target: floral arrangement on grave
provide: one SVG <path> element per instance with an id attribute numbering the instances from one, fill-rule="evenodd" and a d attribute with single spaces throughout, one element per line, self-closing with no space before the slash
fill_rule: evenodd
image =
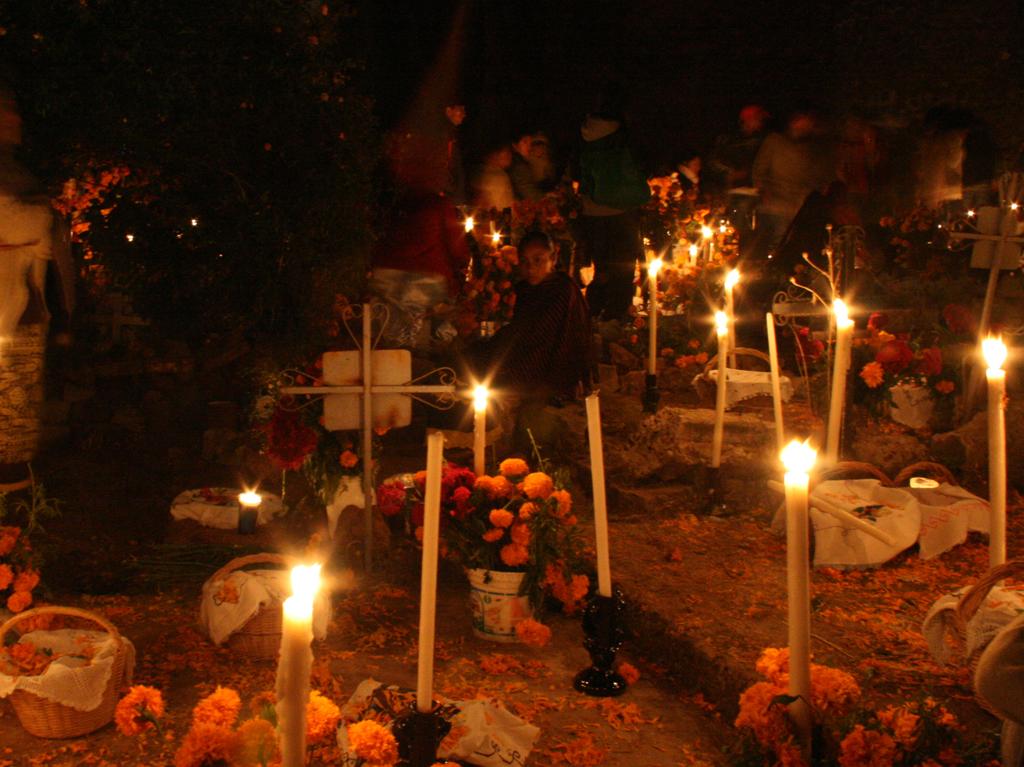
<path id="1" fill-rule="evenodd" d="M 647 241 L 669 261 L 682 265 L 733 265 L 739 254 L 739 245 L 736 230 L 726 221 L 724 206 L 713 206 L 698 198 L 696 189 L 683 190 L 677 172 L 669 175 L 647 179 L 652 197 L 643 210 L 643 229 Z"/>
<path id="2" fill-rule="evenodd" d="M 217 764 L 228 764 L 234 767 L 269 767 L 280 762 L 274 693 L 266 692 L 255 695 L 244 711 L 240 697 L 234 689 L 217 686 L 211 693 L 200 700 L 193 708 L 190 727 L 175 752 L 173 764 L 177 767 L 210 767 Z M 133 686 L 115 708 L 115 721 L 118 731 L 126 737 L 147 737 L 152 732 L 160 733 L 160 721 L 165 709 L 161 690 L 146 686 Z M 306 708 L 306 739 L 310 754 L 310 763 L 337 763 L 339 756 L 335 738 L 341 715 L 339 707 L 320 692 L 312 690 Z"/>
<path id="3" fill-rule="evenodd" d="M 11 504 L 6 494 L 0 494 L 0 605 L 13 613 L 19 613 L 31 606 L 34 599 L 33 594 L 40 581 L 39 567 L 40 559 L 31 542 L 32 535 L 43 531 L 41 520 L 59 515 L 59 503 L 46 495 L 45 487 L 36 483 L 29 498 L 20 498 Z M 8 522 L 18 522 L 18 524 L 4 524 Z"/>
<path id="4" fill-rule="evenodd" d="M 258 398 L 253 406 L 252 421 L 263 452 L 280 471 L 302 471 L 326 505 L 331 503 L 343 477 L 361 476 L 363 469 L 361 442 L 358 432 L 332 431 L 325 428 L 321 409 L 303 395 L 278 395 L 280 388 L 290 386 L 322 386 L 322 357 L 318 357 L 314 363 L 303 368 L 303 372 L 292 379 L 277 378 L 266 382 L 264 387 L 269 393 Z M 373 450 L 375 457 L 380 449 L 379 440 L 374 438 Z"/>
<path id="5" fill-rule="evenodd" d="M 959 360 L 949 359 L 952 355 L 943 349 L 942 343 L 955 340 L 971 325 L 972 316 L 966 307 L 950 304 L 943 311 L 945 329 L 934 328 L 922 333 L 912 334 L 908 332 L 892 333 L 886 330 L 888 319 L 884 313 L 874 312 L 868 320 L 868 337 L 855 339 L 853 353 L 853 368 L 856 372 L 856 389 L 862 401 L 875 410 L 890 402 L 892 387 L 902 384 L 921 388 L 933 400 L 950 400 L 960 388 Z"/>
<path id="6" fill-rule="evenodd" d="M 894 271 L 898 273 L 913 273 L 916 277 L 927 279 L 949 274 L 949 268 L 956 260 L 948 248 L 948 222 L 940 211 L 919 206 L 908 212 L 880 217 L 879 228 L 882 249 L 874 266 L 876 271 Z M 960 258 L 961 265 L 967 262 Z"/>
<path id="7" fill-rule="evenodd" d="M 441 491 L 441 535 L 444 555 L 469 570 L 525 573 L 521 593 L 528 595 L 533 606 L 539 606 L 545 593 L 552 596 L 570 613 L 578 609 L 589 588 L 589 577 L 580 573 L 583 551 L 570 492 L 564 488 L 565 472 L 531 471 L 525 459 L 512 458 L 502 461 L 495 476 L 477 476 L 466 468 L 450 465 L 443 467 Z M 406 515 L 417 539 L 421 538 L 424 511 L 425 471 L 415 474 L 412 486 L 396 481 L 383 483 L 377 490 L 378 507 L 385 516 Z"/>
<path id="8" fill-rule="evenodd" d="M 811 705 L 815 726 L 814 747 L 815 764 L 837 764 L 841 767 L 911 767 L 985 763 L 978 749 L 965 742 L 966 729 L 949 710 L 931 698 L 875 709 L 861 706 L 861 690 L 853 676 L 841 670 L 811 663 Z M 756 664 L 756 670 L 764 678 L 740 694 L 738 715 L 734 723 L 743 735 L 732 763 L 740 766 L 767 765 L 802 767 L 806 764 L 786 712 L 786 705 L 793 699 L 788 695 L 789 649 L 765 648 Z M 978 761 L 967 758 L 973 755 Z"/>

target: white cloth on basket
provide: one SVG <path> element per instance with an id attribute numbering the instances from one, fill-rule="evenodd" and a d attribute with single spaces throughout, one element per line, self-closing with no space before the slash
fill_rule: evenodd
<path id="1" fill-rule="evenodd" d="M 291 593 L 289 570 L 237 570 L 215 581 L 210 579 L 203 585 L 200 612 L 200 623 L 205 632 L 216 645 L 222 644 L 234 633 L 243 627 L 261 608 L 274 602 L 282 603 Z M 325 638 L 331 615 L 330 599 L 321 590 L 315 602 L 313 622 L 314 636 L 319 639 Z M 237 593 L 237 602 L 222 600 L 222 586 L 229 582 Z"/>
<path id="2" fill-rule="evenodd" d="M 34 676 L 11 676 L 0 673 L 0 698 L 4 698 L 17 690 L 22 690 L 51 701 L 81 711 L 91 711 L 99 707 L 112 672 L 118 643 L 109 633 L 99 631 L 63 629 L 54 631 L 33 631 L 22 636 L 19 640 L 30 643 L 38 649 L 47 649 L 64 655 L 53 660 L 42 674 Z M 125 682 L 130 683 L 135 659 L 134 645 L 122 636 L 126 654 Z M 83 652 L 79 641 L 88 642 L 96 649 L 91 662 L 81 657 L 68 657 Z"/>
<path id="3" fill-rule="evenodd" d="M 983 532 L 987 533 L 989 528 L 989 503 L 959 486 L 943 483 L 937 488 L 910 488 L 906 489 L 918 500 L 921 517 L 921 525 L 919 537 L 921 559 L 931 559 L 966 541 L 968 531 Z"/>
<path id="4" fill-rule="evenodd" d="M 755 371 L 726 368 L 726 409 L 732 408 L 741 401 L 758 396 L 765 396 L 772 397 L 772 390 L 770 373 L 765 371 Z M 780 394 L 783 402 L 787 402 L 791 399 L 793 392 L 791 380 L 785 376 L 780 376 Z M 717 384 L 717 369 L 713 369 L 704 374 L 696 376 L 693 382 L 695 386 L 699 380 L 703 378 L 713 384 Z"/>
<path id="5" fill-rule="evenodd" d="M 237 499 L 239 493 L 237 489 L 225 488 L 209 488 L 214 497 L 213 501 L 207 498 L 198 490 L 186 490 L 176 496 L 171 505 L 171 515 L 176 520 L 192 519 L 207 527 L 222 529 L 237 529 L 240 506 Z M 280 497 L 269 493 L 262 493 L 262 502 L 257 513 L 257 525 L 264 525 L 287 510 Z"/>
<path id="6" fill-rule="evenodd" d="M 969 660 L 985 648 L 992 639 L 1006 626 L 1024 613 L 1024 590 L 994 586 L 966 627 L 964 657 Z M 952 647 L 960 635 L 954 616 L 961 598 L 969 587 L 963 587 L 938 599 L 928 611 L 922 625 L 922 631 L 932 657 L 940 664 L 949 663 L 953 658 Z"/>

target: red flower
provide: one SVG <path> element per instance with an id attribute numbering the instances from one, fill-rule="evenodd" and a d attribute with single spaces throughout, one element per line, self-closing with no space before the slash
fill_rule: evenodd
<path id="1" fill-rule="evenodd" d="M 972 312 L 968 307 L 961 304 L 949 304 L 942 309 L 942 317 L 949 330 L 957 334 L 963 334 L 972 335 L 977 332 L 977 324 Z"/>
<path id="2" fill-rule="evenodd" d="M 404 505 L 406 496 L 406 488 L 401 482 L 393 481 L 381 485 L 377 491 L 377 506 L 383 516 L 393 516 L 401 511 Z"/>
<path id="3" fill-rule="evenodd" d="M 914 357 L 913 351 L 905 340 L 894 339 L 883 344 L 878 351 L 875 358 L 887 372 L 898 373 L 905 369 L 912 361 Z"/>
<path id="4" fill-rule="evenodd" d="M 424 504 L 421 502 L 417 502 L 412 507 L 410 515 L 413 527 L 419 527 L 423 525 L 425 515 Z"/>
<path id="5" fill-rule="evenodd" d="M 452 498 L 455 508 L 454 516 L 463 518 L 472 512 L 473 508 L 469 502 L 472 492 L 469 487 L 461 486 L 453 490 Z"/>
<path id="6" fill-rule="evenodd" d="M 267 439 L 267 455 L 281 470 L 295 470 L 301 467 L 307 458 L 317 446 L 318 436 L 315 430 L 302 422 L 298 413 L 288 411 L 278 408 L 269 422 L 262 427 Z"/>
<path id="7" fill-rule="evenodd" d="M 877 332 L 884 329 L 888 324 L 888 317 L 886 314 L 879 312 L 874 312 L 869 316 L 868 325 L 869 330 Z"/>
<path id="8" fill-rule="evenodd" d="M 922 350 L 916 366 L 916 371 L 921 374 L 926 376 L 941 375 L 943 365 L 941 349 L 935 346 Z"/>
<path id="9" fill-rule="evenodd" d="M 813 363 L 821 356 L 824 351 L 824 345 L 822 341 L 811 338 L 809 328 L 805 327 L 801 327 L 796 335 L 797 342 L 804 357 Z"/>
<path id="10" fill-rule="evenodd" d="M 470 470 L 464 467 L 450 466 L 443 471 L 442 477 L 441 490 L 442 503 L 447 504 L 452 501 L 454 492 L 459 488 L 466 488 L 470 490 L 474 487 L 476 480 L 476 475 Z"/>

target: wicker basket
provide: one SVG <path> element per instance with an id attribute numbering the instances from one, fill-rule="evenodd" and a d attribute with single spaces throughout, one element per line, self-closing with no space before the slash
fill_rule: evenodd
<path id="1" fill-rule="evenodd" d="M 979 581 L 967 590 L 961 598 L 956 611 L 955 624 L 961 641 L 965 642 L 967 624 L 984 603 L 993 587 L 1009 579 L 1019 580 L 1024 574 L 1024 557 L 1010 560 L 989 570 Z M 979 660 L 985 648 L 981 648 L 966 659 L 973 680 Z M 1000 714 L 991 708 L 984 699 L 976 695 L 975 700 L 980 706 L 994 715 L 1001 718 Z"/>
<path id="2" fill-rule="evenodd" d="M 79 737 L 97 730 L 112 721 L 120 689 L 126 680 L 128 652 L 125 641 L 114 626 L 100 615 L 76 608 L 53 606 L 45 606 L 26 611 L 11 618 L 0 627 L 0 643 L 14 626 L 27 618 L 48 614 L 68 616 L 84 619 L 97 624 L 111 636 L 117 644 L 110 676 L 99 706 L 91 711 L 82 711 L 45 699 L 25 690 L 16 690 L 8 697 L 24 729 L 32 735 L 43 738 L 70 738 Z"/>
<path id="3" fill-rule="evenodd" d="M 282 630 L 282 603 L 275 600 L 269 604 L 262 606 L 256 614 L 239 629 L 229 637 L 226 646 L 235 652 L 248 658 L 258 660 L 277 659 L 280 649 Z M 289 566 L 292 562 L 281 554 L 263 553 L 239 557 L 232 560 L 217 571 L 207 581 L 211 583 L 224 578 L 233 572 L 247 566 L 257 564 L 270 564 Z"/>

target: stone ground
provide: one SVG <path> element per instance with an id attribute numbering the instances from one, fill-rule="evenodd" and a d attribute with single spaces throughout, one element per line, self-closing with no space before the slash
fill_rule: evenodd
<path id="1" fill-rule="evenodd" d="M 691 394 L 666 393 L 658 416 L 644 419 L 634 392 L 606 395 L 603 402 L 614 576 L 630 602 L 634 636 L 622 655 L 644 671 L 640 683 L 613 705 L 602 705 L 571 692 L 570 678 L 585 661 L 578 620 L 549 616 L 556 640 L 542 651 L 496 645 L 471 637 L 462 575 L 446 571 L 441 580 L 439 689 L 454 695 L 495 694 L 545 732 L 530 765 L 633 765 L 728 764 L 738 694 L 754 680 L 753 663 L 762 648 L 786 644 L 784 544 L 767 529 L 778 499 L 764 487 L 775 460 L 770 410 L 755 403 L 729 416 L 723 466 L 731 517 L 702 516 L 711 415 Z M 184 417 L 167 417 L 155 396 L 132 414 L 130 393 L 123 394 L 129 410 L 112 406 L 113 417 L 74 427 L 74 437 L 48 453 L 36 468 L 48 491 L 65 502 L 64 516 L 49 525 L 45 601 L 99 609 L 135 640 L 140 652 L 137 682 L 166 685 L 171 730 L 180 738 L 193 703 L 216 684 L 237 685 L 244 696 L 270 688 L 273 664 L 239 663 L 228 651 L 211 648 L 194 629 L 198 588 L 203 576 L 231 556 L 226 549 L 193 547 L 195 567 L 157 569 L 153 563 L 190 549 L 167 515 L 170 499 L 183 488 L 251 481 L 258 465 L 243 445 L 202 451 L 202 409 L 193 402 Z M 972 538 L 967 545 L 927 563 L 912 552 L 872 572 L 816 571 L 813 576 L 813 649 L 817 660 L 855 673 L 869 703 L 933 694 L 966 718 L 981 739 L 994 740 L 996 722 L 973 703 L 966 670 L 937 668 L 929 659 L 918 626 L 932 600 L 952 587 L 969 583 L 984 570 L 985 542 Z M 328 641 L 318 651 L 318 686 L 339 702 L 366 676 L 406 685 L 414 682 L 415 564 L 411 550 L 396 543 L 382 571 L 336 599 L 337 620 Z M 35 740 L 22 732 L 6 702 L 0 705 L 0 764 L 167 764 L 171 742 L 132 743 L 107 728 L 86 739 L 65 744 Z M 589 485 L 582 407 L 570 406 L 545 415 L 551 442 L 547 457 L 571 468 L 580 489 Z M 925 441 L 859 420 L 853 456 L 880 462 L 890 474 L 909 460 L 928 457 Z M 385 441 L 385 474 L 422 468 L 422 426 L 390 433 Z M 278 530 L 279 542 L 303 541 L 318 525 L 308 512 L 292 515 Z M 796 404 L 785 415 L 793 434 L 810 434 L 821 424 Z M 1014 514 L 1008 543 L 1012 552 L 1024 545 L 1024 526 Z M 589 517 L 585 492 L 576 492 L 582 520 Z M 968 473 L 964 484 L 984 495 L 984 485 Z"/>

